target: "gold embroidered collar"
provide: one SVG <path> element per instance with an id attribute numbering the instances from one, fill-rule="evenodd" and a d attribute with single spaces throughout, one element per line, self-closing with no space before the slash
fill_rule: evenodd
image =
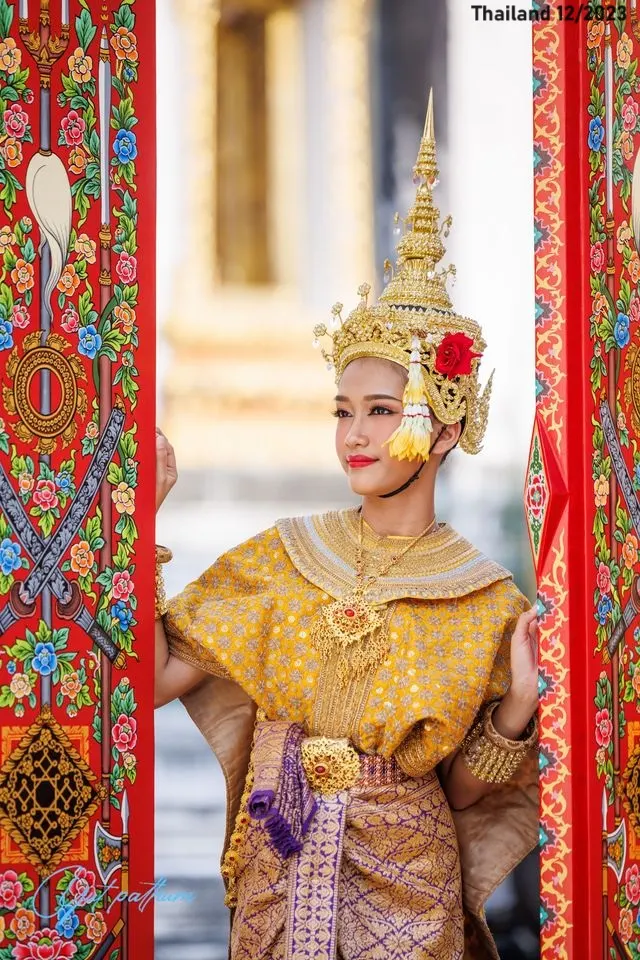
<path id="1" fill-rule="evenodd" d="M 367 599 L 373 602 L 385 602 L 405 598 L 430 599 L 448 599 L 467 595 L 500 580 L 511 578 L 510 572 L 484 555 L 445 522 L 418 543 L 390 570 L 389 574 L 373 584 L 367 592 Z M 280 519 L 275 525 L 291 562 L 305 578 L 334 598 L 347 596 L 355 584 L 355 566 L 358 537 L 358 511 L 355 507 L 311 516 Z M 407 537 L 379 538 L 365 522 L 363 539 L 368 573 L 380 567 L 386 557 L 398 550 L 399 542 L 406 543 Z"/>

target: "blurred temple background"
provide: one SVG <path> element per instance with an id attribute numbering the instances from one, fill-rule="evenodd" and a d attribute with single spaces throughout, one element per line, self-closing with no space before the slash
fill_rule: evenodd
<path id="1" fill-rule="evenodd" d="M 366 279 L 380 291 L 384 259 L 394 251 L 393 214 L 406 212 L 413 195 L 411 173 L 423 124 L 429 87 L 433 85 L 440 171 L 436 200 L 443 216 L 454 215 L 446 257 L 459 271 L 452 295 L 457 310 L 480 321 L 489 346 L 483 364 L 485 378 L 496 367 L 491 417 L 484 451 L 473 460 L 458 452 L 449 459 L 439 482 L 437 512 L 493 557 L 512 569 L 520 587 L 533 599 L 535 587 L 521 502 L 534 406 L 534 343 L 531 60 L 529 24 L 476 22 L 470 4 L 452 0 L 157 0 L 158 72 L 158 420 L 177 450 L 180 481 L 158 517 L 158 540 L 171 546 L 176 557 L 167 571 L 168 591 L 176 593 L 228 548 L 270 525 L 277 517 L 344 506 L 352 500 L 333 454 L 332 377 L 311 344 L 314 323 L 325 321 L 335 300 L 355 306 L 357 286 Z M 218 960 L 226 957 L 227 919 L 218 867 L 224 820 L 222 777 L 211 753 L 178 703 L 156 713 L 156 877 L 167 877 L 167 891 L 192 891 L 194 900 L 156 903 L 156 960 Z M 534 856 L 496 892 L 488 911 L 503 960 L 537 957 L 538 902 L 536 864 Z"/>

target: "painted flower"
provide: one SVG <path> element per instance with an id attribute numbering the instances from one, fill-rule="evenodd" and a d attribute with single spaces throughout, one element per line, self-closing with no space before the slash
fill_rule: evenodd
<path id="1" fill-rule="evenodd" d="M 42 643 L 38 642 L 35 648 L 35 655 L 33 661 L 33 669 L 43 676 L 47 676 L 54 672 L 57 666 L 57 657 L 54 646 L 51 642 Z"/>
<path id="2" fill-rule="evenodd" d="M 137 42 L 135 35 L 124 27 L 119 27 L 111 39 L 111 45 L 114 50 L 117 59 L 121 61 L 125 61 L 136 62 L 138 59 Z"/>
<path id="3" fill-rule="evenodd" d="M 32 691 L 31 683 L 28 675 L 23 673 L 15 673 L 12 678 L 10 684 L 10 690 L 17 699 L 21 699 L 30 695 Z"/>
<path id="4" fill-rule="evenodd" d="M 16 872 L 12 870 L 5 870 L 0 876 L 0 908 L 11 911 L 15 909 L 19 900 L 23 893 L 23 887 Z"/>
<path id="5" fill-rule="evenodd" d="M 623 122 L 623 127 L 625 131 L 633 132 L 636 125 L 638 114 L 638 106 L 634 98 L 629 95 L 624 102 L 621 111 L 621 115 Z"/>
<path id="6" fill-rule="evenodd" d="M 27 114 L 18 103 L 12 103 L 10 107 L 3 112 L 3 118 L 6 134 L 20 140 L 25 134 L 27 129 L 29 118 Z"/>
<path id="7" fill-rule="evenodd" d="M 618 430 L 622 431 L 627 428 L 626 416 L 624 411 L 619 411 L 617 418 L 617 424 Z"/>
<path id="8" fill-rule="evenodd" d="M 136 77 L 136 73 L 134 67 L 129 63 L 125 63 L 123 67 L 122 74 L 123 81 L 127 83 L 131 83 Z"/>
<path id="9" fill-rule="evenodd" d="M 25 103 L 29 104 L 33 103 L 35 98 L 33 90 L 29 88 L 26 88 L 23 93 L 23 99 Z"/>
<path id="10" fill-rule="evenodd" d="M 69 168 L 73 173 L 82 174 L 86 168 L 87 162 L 87 157 L 81 147 L 74 147 L 69 154 Z"/>
<path id="11" fill-rule="evenodd" d="M 623 156 L 626 160 L 630 160 L 633 156 L 634 152 L 634 144 L 632 135 L 629 131 L 623 130 L 620 136 L 620 144 Z"/>
<path id="12" fill-rule="evenodd" d="M 628 569 L 633 569 L 634 565 L 638 562 L 638 550 L 639 546 L 637 537 L 633 534 L 629 533 L 627 535 L 621 551 L 625 566 Z"/>
<path id="13" fill-rule="evenodd" d="M 605 268 L 606 259 L 603 247 L 601 242 L 597 242 L 591 246 L 590 255 L 590 263 L 592 272 L 596 273 L 601 271 Z"/>
<path id="14" fill-rule="evenodd" d="M 17 718 L 23 717 L 25 713 L 25 708 L 23 702 L 17 702 L 14 707 L 14 713 Z"/>
<path id="15" fill-rule="evenodd" d="M 133 619 L 133 613 L 126 605 L 124 601 L 120 600 L 111 606 L 111 617 L 118 621 L 118 625 L 122 632 L 126 632 L 128 629 Z"/>
<path id="16" fill-rule="evenodd" d="M 36 489 L 33 495 L 34 502 L 44 511 L 56 508 L 59 502 L 56 492 L 55 484 L 53 480 L 45 479 L 38 479 Z"/>
<path id="17" fill-rule="evenodd" d="M 80 340 L 78 348 L 79 353 L 86 356 L 90 359 L 94 359 L 102 344 L 102 337 L 98 334 L 95 325 L 91 324 L 86 327 L 79 328 L 79 338 Z"/>
<path id="18" fill-rule="evenodd" d="M 61 126 L 65 142 L 69 146 L 77 146 L 82 142 L 86 127 L 85 121 L 76 110 L 70 110 L 66 117 L 62 117 Z"/>
<path id="19" fill-rule="evenodd" d="M 629 67 L 633 50 L 633 46 L 631 38 L 624 31 L 617 43 L 616 54 L 617 64 L 621 69 L 625 70 Z"/>
<path id="20" fill-rule="evenodd" d="M 123 332 L 128 335 L 132 333 L 136 318 L 136 311 L 125 301 L 114 308 L 114 315 L 118 321 L 122 323 Z"/>
<path id="21" fill-rule="evenodd" d="M 609 482 L 603 474 L 600 474 L 598 478 L 594 481 L 595 507 L 602 507 L 606 505 L 609 494 Z"/>
<path id="22" fill-rule="evenodd" d="M 21 163 L 23 158 L 22 151 L 22 146 L 21 142 L 13 137 L 9 137 L 2 145 L 0 149 L 8 167 L 16 167 Z"/>
<path id="23" fill-rule="evenodd" d="M 67 707 L 67 715 L 70 717 L 75 717 L 78 713 L 78 709 L 75 703 L 70 703 Z"/>
<path id="24" fill-rule="evenodd" d="M 637 864 L 634 863 L 625 870 L 625 878 L 626 896 L 630 903 L 636 906 L 640 903 L 640 872 Z"/>
<path id="25" fill-rule="evenodd" d="M 541 475 L 533 475 L 528 484 L 526 494 L 526 505 L 527 509 L 534 519 L 539 520 L 542 518 L 547 500 L 547 490 L 544 477 Z"/>
<path id="26" fill-rule="evenodd" d="M 602 121 L 599 117 L 595 117 L 590 121 L 588 139 L 588 145 L 591 150 L 597 151 L 601 150 L 601 146 L 604 139 L 604 127 Z"/>
<path id="27" fill-rule="evenodd" d="M 122 480 L 112 492 L 111 497 L 118 513 L 132 515 L 135 510 L 135 490 Z"/>
<path id="28" fill-rule="evenodd" d="M 133 717 L 129 717 L 124 714 L 120 714 L 112 729 L 112 736 L 113 742 L 120 753 L 130 752 L 136 746 L 137 740 L 137 720 Z"/>
<path id="29" fill-rule="evenodd" d="M 589 22 L 587 40 L 587 47 L 592 49 L 600 45 L 600 42 L 604 34 L 605 27 L 602 21 L 591 20 Z"/>
<path id="30" fill-rule="evenodd" d="M 640 319 L 640 298 L 634 294 L 632 297 L 630 302 L 629 313 L 630 320 L 636 324 Z"/>
<path id="31" fill-rule="evenodd" d="M 86 83 L 91 79 L 92 63 L 92 58 L 84 53 L 83 49 L 78 47 L 68 59 L 68 64 L 72 78 L 78 83 Z"/>
<path id="32" fill-rule="evenodd" d="M 30 314 L 24 306 L 17 304 L 12 307 L 11 320 L 14 327 L 20 329 L 27 327 L 30 321 Z"/>
<path id="33" fill-rule="evenodd" d="M 597 610 L 597 614 L 599 622 L 602 626 L 605 624 L 610 614 L 613 607 L 613 603 L 611 598 L 609 595 L 605 595 L 600 599 Z"/>
<path id="34" fill-rule="evenodd" d="M 620 937 L 623 943 L 627 943 L 633 935 L 633 914 L 630 908 L 624 908 L 620 910 L 619 921 L 619 927 Z"/>
<path id="35" fill-rule="evenodd" d="M 17 941 L 24 941 L 35 932 L 35 915 L 33 911 L 19 907 L 15 913 L 10 925 L 10 929 L 15 934 Z"/>
<path id="36" fill-rule="evenodd" d="M 115 266 L 116 273 L 123 284 L 130 284 L 135 282 L 137 274 L 137 260 L 135 256 L 126 253 L 122 251 Z"/>
<path id="37" fill-rule="evenodd" d="M 616 322 L 614 328 L 614 338 L 618 347 L 623 348 L 629 343 L 630 337 L 630 323 L 628 315 L 622 313 L 618 313 Z"/>
<path id="38" fill-rule="evenodd" d="M 115 137 L 113 147 L 115 155 L 120 163 L 123 164 L 136 159 L 138 151 L 135 133 L 132 131 L 120 129 Z"/>
<path id="39" fill-rule="evenodd" d="M 13 348 L 12 323 L 8 320 L 0 319 L 0 350 Z"/>
<path id="40" fill-rule="evenodd" d="M 608 312 L 608 302 L 606 298 L 602 293 L 599 292 L 595 294 L 593 301 L 593 313 L 597 318 Z"/>
<path id="41" fill-rule="evenodd" d="M 16 42 L 12 37 L 8 37 L 0 42 L 0 70 L 12 75 L 18 70 L 21 62 L 21 50 L 17 47 Z"/>
<path id="42" fill-rule="evenodd" d="M 85 915 L 86 933 L 88 939 L 96 943 L 100 943 L 104 937 L 107 931 L 107 925 L 104 919 L 102 912 L 96 910 L 96 913 L 89 913 Z"/>
<path id="43" fill-rule="evenodd" d="M 34 270 L 33 265 L 22 258 L 18 258 L 11 272 L 11 278 L 17 288 L 18 292 L 22 294 L 34 286 Z"/>
<path id="44" fill-rule="evenodd" d="M 62 681 L 60 688 L 63 695 L 67 696 L 71 699 L 75 699 L 82 689 L 82 684 L 76 671 L 74 671 L 66 676 Z"/>
<path id="45" fill-rule="evenodd" d="M 80 321 L 79 316 L 76 310 L 73 306 L 67 306 L 62 315 L 61 324 L 62 328 L 68 333 L 72 333 L 78 330 Z"/>
<path id="46" fill-rule="evenodd" d="M 640 697 L 640 667 L 636 666 L 632 679 L 632 684 L 636 697 Z"/>
<path id="47" fill-rule="evenodd" d="M 73 907 L 69 905 L 64 905 L 58 909 L 57 916 L 56 931 L 63 937 L 70 940 L 74 935 L 77 928 L 79 926 L 80 920 Z"/>
<path id="48" fill-rule="evenodd" d="M 601 561 L 599 565 L 596 578 L 597 586 L 601 593 L 602 594 L 606 594 L 610 592 L 611 588 L 611 573 L 608 565 Z"/>
<path id="49" fill-rule="evenodd" d="M 134 583 L 129 572 L 125 571 L 118 571 L 113 575 L 112 584 L 113 596 L 117 599 L 128 600 L 134 589 Z"/>
<path id="50" fill-rule="evenodd" d="M 637 284 L 640 279 L 640 258 L 636 250 L 633 250 L 628 265 L 629 273 L 633 284 Z"/>
<path id="51" fill-rule="evenodd" d="M 73 264 L 68 264 L 64 267 L 56 288 L 67 296 L 73 295 L 80 283 L 80 279 Z"/>
<path id="52" fill-rule="evenodd" d="M 19 474 L 18 480 L 19 490 L 21 494 L 26 494 L 30 493 L 34 486 L 35 482 L 34 476 L 26 470 Z"/>
<path id="53" fill-rule="evenodd" d="M 13 675 L 16 671 L 16 662 L 14 661 L 9 661 L 7 664 L 7 670 L 10 675 Z"/>
<path id="54" fill-rule="evenodd" d="M 55 482 L 58 489 L 67 496 L 70 496 L 72 481 L 71 475 L 66 471 L 60 471 L 55 478 Z"/>
<path id="55" fill-rule="evenodd" d="M 2 251 L 15 243 L 16 241 L 15 235 L 9 225 L 5 225 L 0 228 L 0 249 Z"/>
<path id="56" fill-rule="evenodd" d="M 609 712 L 606 707 L 596 713 L 595 724 L 595 735 L 597 744 L 605 748 L 610 744 L 612 730 L 612 723 L 609 716 Z"/>
<path id="57" fill-rule="evenodd" d="M 69 941 L 62 940 L 56 930 L 47 927 L 39 930 L 29 937 L 28 942 L 17 944 L 13 947 L 13 960 L 73 960 L 77 952 L 77 946 Z"/>
<path id="58" fill-rule="evenodd" d="M 20 221 L 20 225 L 22 229 L 25 233 L 30 233 L 33 226 L 33 222 L 29 216 L 23 216 Z"/>
<path id="59" fill-rule="evenodd" d="M 616 244 L 619 253 L 626 247 L 633 236 L 631 227 L 628 221 L 622 221 L 617 230 L 617 239 Z"/>
<path id="60" fill-rule="evenodd" d="M 87 262 L 92 264 L 96 262 L 96 242 L 89 237 L 86 233 L 82 233 L 77 238 L 75 244 L 75 251 L 85 258 Z"/>
<path id="61" fill-rule="evenodd" d="M 82 540 L 72 546 L 70 553 L 71 558 L 70 563 L 72 570 L 82 576 L 86 576 L 90 571 L 94 563 L 94 554 L 86 540 Z"/>
<path id="62" fill-rule="evenodd" d="M 88 439 L 93 439 L 97 438 L 99 431 L 98 425 L 92 420 L 87 423 L 85 434 Z"/>
<path id="63" fill-rule="evenodd" d="M 95 873 L 81 866 L 77 866 L 73 876 L 66 891 L 72 900 L 73 906 L 84 906 L 93 902 L 96 898 Z"/>
<path id="64" fill-rule="evenodd" d="M 131 753 L 127 753 L 122 757 L 122 762 L 124 769 L 130 771 L 135 769 L 137 763 L 137 759 L 135 755 Z"/>
<path id="65" fill-rule="evenodd" d="M 0 569 L 2 573 L 8 576 L 20 568 L 22 564 L 20 556 L 21 552 L 21 548 L 19 544 L 8 538 L 4 538 L 0 544 Z"/>
<path id="66" fill-rule="evenodd" d="M 596 752 L 595 757 L 597 766 L 601 768 L 605 766 L 606 760 L 606 751 L 603 747 L 599 747 Z"/>

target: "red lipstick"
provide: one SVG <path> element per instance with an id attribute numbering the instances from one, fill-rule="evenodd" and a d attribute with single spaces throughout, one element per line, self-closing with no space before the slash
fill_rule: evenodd
<path id="1" fill-rule="evenodd" d="M 347 457 L 347 462 L 350 468 L 359 468 L 368 466 L 376 462 L 376 459 L 360 455 L 353 456 Z"/>

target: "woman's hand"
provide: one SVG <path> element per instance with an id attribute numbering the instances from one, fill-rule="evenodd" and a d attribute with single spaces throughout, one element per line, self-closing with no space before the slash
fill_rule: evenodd
<path id="1" fill-rule="evenodd" d="M 162 432 L 156 427 L 156 513 L 177 480 L 177 471 L 175 454 L 172 446 Z"/>
<path id="2" fill-rule="evenodd" d="M 494 724 L 498 732 L 509 739 L 518 739 L 526 728 L 538 705 L 538 629 L 536 604 L 534 607 L 520 616 L 511 639 L 510 657 L 511 665 L 511 686 L 494 714 Z"/>

